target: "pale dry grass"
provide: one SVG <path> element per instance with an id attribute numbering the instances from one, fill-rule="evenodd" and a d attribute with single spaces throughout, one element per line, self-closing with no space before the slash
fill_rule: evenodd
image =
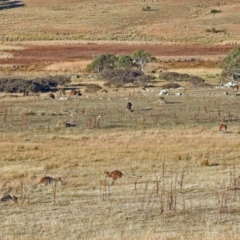
<path id="1" fill-rule="evenodd" d="M 237 107 L 239 98 L 232 94 L 227 96 L 222 93 L 227 89 L 185 89 L 183 96 L 166 96 L 168 103 L 163 106 L 153 103 L 157 98 L 158 88 L 143 92 L 139 89 L 122 89 L 116 94 L 111 92 L 106 96 L 101 93 L 93 94 L 88 98 L 82 97 L 63 102 L 56 100 L 44 100 L 45 96 L 39 98 L 27 97 L 10 98 L 6 97 L 1 101 L 0 108 L 1 115 L 0 156 L 1 175 L 0 180 L 1 197 L 9 187 L 13 187 L 13 194 L 19 198 L 18 205 L 11 202 L 1 204 L 1 234 L 1 239 L 40 239 L 174 239 L 189 238 L 198 240 L 202 239 L 236 239 L 239 231 L 239 184 L 238 179 L 240 168 L 238 149 L 240 145 Z M 37 184 L 43 176 L 62 177 L 63 181 L 62 186 L 39 189 Z M 125 174 L 110 187 L 111 179 L 105 179 L 104 171 L 112 171 L 119 170 Z M 220 134 L 219 129 L 219 117 L 227 120 L 228 128 L 227 134 Z M 76 127 L 56 128 L 56 123 L 60 120 L 73 123 L 78 123 Z M 92 128 L 88 122 L 101 114 L 100 126 Z M 126 112 L 125 105 L 127 101 L 133 102 L 133 113 Z M 179 90 L 169 90 L 173 94 Z M 70 110 L 76 114 L 70 115 Z"/>
<path id="2" fill-rule="evenodd" d="M 236 174 L 239 169 L 238 153 L 234 150 L 239 143 L 238 135 L 216 133 L 216 129 L 197 128 L 192 129 L 156 130 L 111 132 L 99 131 L 77 135 L 52 136 L 48 134 L 32 135 L 30 145 L 39 144 L 39 148 L 36 153 L 28 143 L 26 134 L 22 134 L 15 137 L 9 134 L 2 138 L 2 142 L 12 140 L 11 146 L 16 145 L 17 151 L 11 153 L 12 159 L 17 159 L 13 162 L 4 160 L 4 167 L 1 176 L 1 181 L 10 180 L 16 196 L 23 196 L 22 204 L 18 205 L 6 204 L 2 205 L 2 237 L 7 236 L 15 239 L 20 233 L 23 239 L 46 239 L 50 237 L 54 239 L 175 239 L 187 236 L 193 239 L 212 239 L 216 236 L 220 239 L 225 239 L 230 236 L 236 240 L 236 234 L 239 230 L 238 209 L 239 196 L 234 194 L 234 190 L 228 190 L 232 174 Z M 63 176 L 63 185 L 57 187 L 55 198 L 52 187 L 48 187 L 40 190 L 33 187 L 43 175 Z M 99 184 L 104 178 L 104 170 L 113 170 L 120 169 L 125 175 L 112 186 L 105 188 Z M 208 158 L 210 162 L 217 162 L 220 166 L 210 167 L 198 167 L 198 161 L 204 158 Z M 177 202 L 176 208 L 169 209 L 169 198 L 172 191 L 173 197 Z M 226 198 L 227 209 L 221 209 L 221 201 Z M 0 149 L 5 157 L 7 143 L 3 149 L 1 144 Z M 132 178 L 131 174 L 142 175 L 142 178 Z M 27 151 L 29 155 L 23 158 L 22 151 Z M 44 169 L 47 163 L 53 166 L 49 169 Z M 160 210 L 163 197 L 163 214 Z M 180 184 L 183 175 L 182 190 Z M 52 139 L 50 147 L 48 138 Z M 176 155 L 182 156 L 176 160 Z M 222 169 L 222 163 L 227 166 Z"/>
<path id="3" fill-rule="evenodd" d="M 55 63 L 48 66 L 46 68 L 47 71 L 52 71 L 57 72 L 55 71 L 68 72 L 84 72 L 84 69 L 85 71 L 87 65 L 91 63 L 91 60 L 81 60 L 83 61 L 71 62 L 65 62 Z"/>
<path id="4" fill-rule="evenodd" d="M 45 40 L 49 41 L 64 40 L 77 40 L 92 41 L 96 40 L 129 41 L 145 41 L 149 42 L 154 41 L 179 43 L 178 42 L 215 44 L 225 41 L 237 40 L 239 37 L 239 31 L 237 27 L 239 22 L 239 15 L 238 13 L 239 1 L 235 2 L 229 1 L 216 6 L 216 1 L 210 1 L 203 2 L 195 1 L 156 1 L 142 2 L 137 0 L 133 1 L 98 1 L 94 0 L 88 1 L 51 1 L 51 3 L 45 0 L 40 1 L 24 0 L 25 7 L 19 8 L 14 8 L 2 11 L 2 41 L 26 41 Z M 219 29 L 227 28 L 227 34 L 209 34 L 204 31 L 208 28 L 210 29 L 214 26 Z M 210 11 L 217 7 L 223 12 L 216 14 L 211 14 Z M 141 9 L 147 5 L 151 6 L 151 11 L 146 12 Z M 15 24 L 19 25 L 15 28 Z"/>
<path id="5" fill-rule="evenodd" d="M 13 58 L 13 54 L 5 52 L 0 52 L 0 59 L 8 59 Z"/>
<path id="6" fill-rule="evenodd" d="M 16 51 L 23 50 L 25 49 L 25 47 L 17 45 L 15 45 L 6 43 L 4 44 L 0 44 L 0 51 L 14 51 L 12 50 Z"/>

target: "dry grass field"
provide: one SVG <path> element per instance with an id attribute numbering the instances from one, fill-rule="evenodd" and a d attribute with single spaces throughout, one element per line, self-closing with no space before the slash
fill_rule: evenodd
<path id="1" fill-rule="evenodd" d="M 87 92 L 68 101 L 50 100 L 43 93 L 40 97 L 2 94 L 0 107 L 1 115 L 1 139 L 0 143 L 1 159 L 1 190 L 2 196 L 11 186 L 13 190 L 12 194 L 18 198 L 18 203 L 10 202 L 1 203 L 1 239 L 159 239 L 239 239 L 239 171 L 239 114 L 238 110 L 239 98 L 229 89 L 229 95 L 224 95 L 225 89 L 192 89 L 170 90 L 171 95 L 165 97 L 167 104 L 157 103 L 157 95 L 161 88 L 149 88 L 149 91 L 122 89 L 116 94 L 111 92 L 107 94 L 99 93 L 87 96 Z M 63 181 L 62 185 L 44 187 L 39 189 L 36 185 L 43 176 L 62 177 Z M 105 177 L 104 171 L 112 171 L 118 169 L 125 174 L 112 185 L 110 179 Z M 221 121 L 228 123 L 227 135 L 220 133 L 218 128 Z M 133 112 L 126 111 L 125 106 L 129 100 L 133 105 Z M 176 92 L 182 92 L 183 96 L 177 96 Z M 71 125 L 66 127 L 62 122 L 66 122 Z"/>
<path id="2" fill-rule="evenodd" d="M 141 41 L 151 41 L 195 43 L 203 43 L 205 44 L 239 40 L 240 34 L 239 27 L 240 19 L 239 12 L 240 4 L 239 0 L 218 1 L 212 0 L 201 1 L 197 0 L 149 0 L 145 1 L 139 0 L 111 0 L 107 1 L 99 0 L 53 0 L 49 2 L 48 0 L 26 0 L 18 1 L 21 5 L 13 4 L 17 1 L 7 0 L 9 1 L 1 1 L 0 6 L 9 6 L 9 9 L 3 9 L 0 16 L 1 22 L 1 35 L 0 40 L 6 41 L 49 40 L 99 40 L 130 41 L 134 40 Z M 219 32 L 214 32 L 206 33 L 207 29 L 211 30 L 213 28 Z M 211 10 L 217 10 L 217 13 L 211 13 Z M 145 12 L 143 9 L 149 9 Z"/>
<path id="3" fill-rule="evenodd" d="M 70 75 L 78 73 L 81 77 L 73 82 L 79 84 L 84 96 L 74 97 L 68 100 L 49 99 L 47 94 L 24 96 L 18 93 L 0 93 L 0 199 L 9 191 L 10 197 L 17 196 L 17 201 L 0 201 L 0 238 L 5 240 L 16 239 L 31 240 L 35 239 L 150 240 L 177 240 L 182 239 L 205 240 L 238 240 L 240 235 L 240 163 L 239 159 L 240 129 L 239 96 L 231 89 L 214 87 L 220 84 L 218 62 L 240 41 L 240 1 L 192 0 L 132 0 L 40 0 L 0 1 L 0 19 L 1 23 L 0 46 L 0 76 L 29 78 L 59 74 Z M 146 89 L 129 87 L 121 88 L 115 93 L 108 87 L 108 93 L 99 92 L 92 94 L 85 92 L 85 84 L 94 83 L 104 86 L 99 78 L 93 79 L 84 72 L 86 66 L 95 57 L 103 53 L 129 54 L 140 47 L 158 58 L 158 63 L 148 64 L 148 72 L 155 71 L 157 77 L 155 85 Z M 164 96 L 166 104 L 158 103 L 158 95 L 164 83 L 157 75 L 163 71 L 174 71 L 203 77 L 213 87 L 197 88 L 186 82 L 180 82 L 182 89 L 169 89 L 169 96 Z M 62 177 L 62 184 L 39 187 L 38 183 L 43 176 Z M 113 184 L 104 171 L 120 170 L 124 175 Z M 226 134 L 219 132 L 219 124 L 224 121 L 228 126 Z M 132 103 L 132 112 L 126 110 L 127 101 Z M 219 11 L 213 15 L 212 10 Z"/>

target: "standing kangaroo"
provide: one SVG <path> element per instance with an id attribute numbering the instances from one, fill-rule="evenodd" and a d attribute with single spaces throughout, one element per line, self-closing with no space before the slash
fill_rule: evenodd
<path id="1" fill-rule="evenodd" d="M 227 126 L 226 124 L 222 123 L 221 125 L 220 123 L 219 131 L 221 131 L 221 132 L 226 134 Z"/>

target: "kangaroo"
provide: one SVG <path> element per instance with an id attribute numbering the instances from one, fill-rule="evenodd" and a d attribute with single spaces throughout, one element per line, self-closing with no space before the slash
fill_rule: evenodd
<path id="1" fill-rule="evenodd" d="M 132 112 L 132 103 L 130 102 L 128 102 L 126 108 L 128 111 Z"/>
<path id="2" fill-rule="evenodd" d="M 56 184 L 59 182 L 62 183 L 62 181 L 61 177 L 57 178 L 54 178 L 47 176 L 45 177 L 44 177 L 39 181 L 38 186 L 45 186 L 49 185 Z"/>
<path id="3" fill-rule="evenodd" d="M 112 182 L 111 185 L 115 184 L 114 183 L 114 181 L 118 180 L 117 179 L 122 177 L 123 175 L 123 173 L 118 170 L 115 170 L 111 172 L 105 171 L 106 175 L 106 177 L 112 178 Z"/>
<path id="4" fill-rule="evenodd" d="M 222 123 L 221 125 L 220 123 L 219 131 L 221 131 L 221 132 L 226 134 L 227 126 L 226 124 Z"/>
<path id="5" fill-rule="evenodd" d="M 165 98 L 160 96 L 158 99 L 158 102 L 162 104 L 166 104 L 166 100 L 164 99 Z"/>

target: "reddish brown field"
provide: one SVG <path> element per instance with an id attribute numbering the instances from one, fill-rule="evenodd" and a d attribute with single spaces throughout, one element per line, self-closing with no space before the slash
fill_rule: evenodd
<path id="1" fill-rule="evenodd" d="M 93 58 L 93 56 L 98 56 L 105 53 L 111 53 L 119 55 L 130 54 L 134 51 L 140 49 L 150 52 L 154 56 L 158 57 L 165 56 L 213 56 L 226 55 L 233 46 L 215 46 L 193 45 L 171 45 L 149 44 L 113 44 L 98 44 L 93 43 L 91 44 L 61 45 L 46 46 L 38 45 L 26 45 L 26 49 L 21 51 L 10 51 L 15 57 L 11 59 L 0 59 L 0 64 L 35 64 L 48 62 L 65 61 L 76 61 L 88 59 L 88 60 Z"/>
<path id="2" fill-rule="evenodd" d="M 184 67 L 216 67 L 220 58 L 226 55 L 234 46 L 229 45 L 217 46 L 193 45 L 166 45 L 154 43 L 150 44 L 139 43 L 134 43 L 130 44 L 126 43 L 107 43 L 99 42 L 97 43 L 90 43 L 64 44 L 49 45 L 35 44 L 23 44 L 24 50 L 19 51 L 11 50 L 7 52 L 12 54 L 13 58 L 0 59 L 1 70 L 7 72 L 12 72 L 12 68 L 14 65 L 15 70 L 30 71 L 45 71 L 46 67 L 53 63 L 70 62 L 82 62 L 83 66 L 94 58 L 105 53 L 110 53 L 119 55 L 130 54 L 136 50 L 141 49 L 150 52 L 151 54 L 159 59 L 166 59 L 171 58 L 175 60 L 163 63 L 169 67 L 177 68 Z M 176 61 L 177 58 L 192 58 L 196 60 L 191 62 L 187 61 Z"/>

